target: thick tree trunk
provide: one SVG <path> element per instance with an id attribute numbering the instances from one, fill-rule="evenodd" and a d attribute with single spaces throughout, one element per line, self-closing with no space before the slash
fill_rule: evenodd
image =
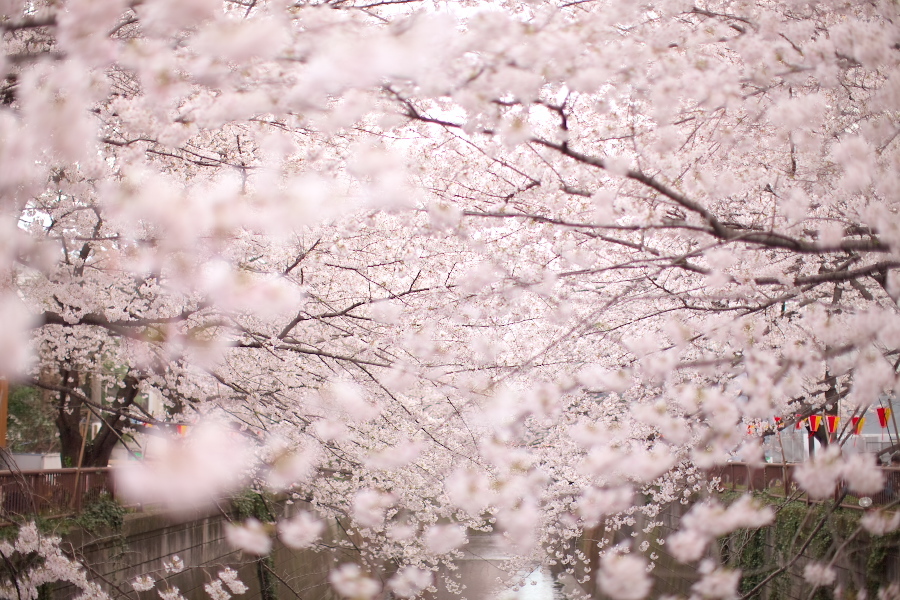
<path id="1" fill-rule="evenodd" d="M 81 424 L 83 405 L 81 399 L 65 391 L 58 391 L 56 424 L 60 435 L 60 445 L 61 463 L 63 467 L 76 467 L 82 443 Z M 79 374 L 62 368 L 60 386 L 64 389 L 77 389 L 79 385 Z"/>
<path id="2" fill-rule="evenodd" d="M 133 377 L 126 377 L 116 394 L 115 411 L 102 412 L 94 408 L 92 421 L 98 418 L 99 413 L 100 429 L 95 436 L 86 443 L 83 438 L 82 423 L 91 410 L 82 399 L 81 393 L 71 393 L 80 389 L 79 373 L 63 370 L 60 387 L 71 391 L 58 391 L 58 399 L 56 423 L 60 434 L 61 460 L 63 467 L 79 467 L 79 458 L 81 467 L 104 467 L 108 465 L 112 453 L 128 420 L 124 415 L 137 398 L 139 390 L 139 380 Z"/>

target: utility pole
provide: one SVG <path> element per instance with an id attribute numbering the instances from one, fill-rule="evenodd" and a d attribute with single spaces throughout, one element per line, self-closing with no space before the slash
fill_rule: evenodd
<path id="1" fill-rule="evenodd" d="M 87 439 L 91 432 L 91 423 L 93 414 L 91 405 L 87 405 L 86 420 L 82 434 L 81 446 L 75 476 L 74 486 L 72 498 L 72 506 L 76 512 L 80 512 L 82 496 L 80 492 L 79 487 Z M 102 397 L 101 384 L 100 376 L 97 372 L 91 375 L 91 399 L 94 403 L 99 405 Z"/>
<path id="2" fill-rule="evenodd" d="M 4 449 L 8 448 L 7 434 L 8 422 L 9 388 L 9 382 L 4 376 L 0 380 L 0 446 Z"/>

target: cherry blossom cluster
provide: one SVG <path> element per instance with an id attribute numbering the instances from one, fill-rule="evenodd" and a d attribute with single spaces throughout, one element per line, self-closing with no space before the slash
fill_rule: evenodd
<path id="1" fill-rule="evenodd" d="M 78 598 L 85 600 L 107 600 L 110 596 L 96 582 L 92 581 L 82 563 L 62 551 L 60 538 L 42 534 L 33 521 L 20 526 L 15 540 L 0 542 L 0 553 L 4 558 L 5 569 L 0 584 L 0 596 L 7 598 L 20 598 L 24 600 L 35 600 L 41 596 L 40 587 L 46 584 L 67 583 L 73 585 L 78 591 Z"/>
<path id="2" fill-rule="evenodd" d="M 698 569 L 697 597 L 729 598 L 742 574 L 717 563 L 709 547 L 724 532 L 765 525 L 772 515 L 744 499 L 726 507 L 705 499 L 716 487 L 706 474 L 735 457 L 760 462 L 765 439 L 813 414 L 855 417 L 898 388 L 900 227 L 895 199 L 900 191 L 900 15 L 896 3 L 697 1 L 427 1 L 39 0 L 0 3 L 3 56 L 0 66 L 0 320 L 0 373 L 45 390 L 55 406 L 63 456 L 104 465 L 118 441 L 171 422 L 190 428 L 190 435 L 146 448 L 151 459 L 119 472 L 124 497 L 184 512 L 249 486 L 303 501 L 309 510 L 275 524 L 249 520 L 229 528 L 230 541 L 253 555 L 268 554 L 275 538 L 292 548 L 319 547 L 328 523 L 339 522 L 348 534 L 334 543 L 360 555 L 332 572 L 332 587 L 350 599 L 390 592 L 412 598 L 435 585 L 457 586 L 452 577 L 432 577 L 459 557 L 473 534 L 494 533 L 510 557 L 509 569 L 542 562 L 620 598 L 647 597 L 654 550 L 613 545 L 615 531 L 655 521 L 669 504 L 694 505 L 666 547 Z M 830 440 L 813 431 L 820 451 L 796 471 L 796 483 L 814 499 L 841 489 L 872 495 L 885 483 L 872 457 L 841 454 L 848 431 Z M 872 532 L 894 529 L 893 514 L 871 513 L 863 523 Z M 830 566 L 808 565 L 809 585 L 832 586 Z M 600 563 L 573 547 L 595 528 Z M 221 575 L 207 590 L 218 600 L 236 592 Z M 91 445 L 80 436 L 87 418 L 101 427 Z"/>

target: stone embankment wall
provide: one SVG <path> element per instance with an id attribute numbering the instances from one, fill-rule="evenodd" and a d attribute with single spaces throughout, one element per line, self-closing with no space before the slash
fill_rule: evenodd
<path id="1" fill-rule="evenodd" d="M 178 587 L 187 600 L 209 600 L 202 586 L 216 579 L 218 572 L 227 566 L 237 570 L 249 591 L 233 600 L 335 600 L 326 575 L 338 563 L 355 561 L 353 554 L 334 548 L 324 552 L 292 551 L 277 544 L 270 563 L 231 549 L 224 537 L 228 520 L 224 513 L 211 511 L 175 521 L 160 514 L 129 514 L 120 532 L 94 535 L 79 531 L 65 538 L 95 572 L 95 580 L 135 600 L 159 600 L 157 590 L 135 594 L 129 584 L 136 576 L 149 574 L 159 581 L 158 588 Z M 874 599 L 879 588 L 900 580 L 900 533 L 876 537 L 857 531 L 861 511 L 843 508 L 834 512 L 791 568 L 768 583 L 755 597 L 764 600 L 807 600 L 820 597 L 802 579 L 803 568 L 811 561 L 830 561 L 840 546 L 840 558 L 834 562 L 845 598 L 859 598 L 862 590 Z M 796 554 L 827 507 L 771 497 L 767 500 L 777 511 L 776 524 L 754 532 L 738 532 L 718 541 L 711 550 L 711 557 L 743 572 L 742 593 L 746 593 L 757 583 Z M 682 565 L 667 553 L 664 540 L 677 530 L 685 508 L 676 503 L 651 519 L 638 518 L 633 525 L 612 534 L 601 530 L 589 531 L 581 541 L 583 551 L 590 556 L 594 575 L 598 559 L 595 541 L 612 535 L 614 544 L 628 539 L 634 548 L 646 541 L 656 557 L 654 597 L 669 594 L 688 596 L 697 578 L 696 565 Z M 449 590 L 439 582 L 438 599 L 457 597 L 459 591 L 473 600 L 484 600 L 498 591 L 498 581 L 511 575 L 503 570 L 504 556 L 495 553 L 491 539 L 475 536 L 466 557 L 451 575 L 465 590 Z M 563 587 L 545 596 L 562 597 L 569 586 L 590 597 L 597 597 L 593 577 L 585 584 L 567 583 L 565 573 L 555 572 Z M 164 562 L 178 555 L 189 568 L 179 574 L 164 573 Z M 56 600 L 70 600 L 77 590 L 61 587 L 52 594 Z M 281 506 L 277 509 L 289 514 L 293 506 Z M 332 530 L 332 540 L 342 532 Z"/>
<path id="2" fill-rule="evenodd" d="M 872 536 L 859 528 L 859 520 L 863 511 L 850 508 L 839 508 L 826 518 L 823 526 L 813 535 L 813 530 L 829 509 L 829 504 L 807 504 L 802 501 L 788 501 L 782 498 L 760 496 L 760 501 L 770 504 L 776 512 L 776 521 L 773 525 L 754 531 L 739 531 L 719 540 L 710 548 L 709 555 L 714 561 L 742 571 L 741 594 L 748 593 L 778 568 L 792 560 L 811 536 L 811 540 L 806 549 L 789 568 L 763 585 L 753 597 L 762 600 L 807 600 L 832 597 L 831 588 L 815 590 L 802 578 L 804 568 L 811 562 L 831 563 L 837 551 L 838 557 L 833 564 L 843 599 L 876 598 L 878 590 L 891 584 L 900 583 L 900 531 L 884 536 Z M 685 565 L 678 562 L 667 552 L 664 540 L 677 530 L 686 508 L 675 502 L 653 518 L 638 517 L 633 525 L 613 533 L 596 530 L 585 537 L 587 541 L 612 537 L 613 544 L 628 540 L 634 548 L 646 541 L 656 557 L 653 573 L 655 580 L 653 596 L 666 595 L 688 596 L 692 585 L 699 579 L 696 564 Z M 596 544 L 586 543 L 584 550 L 592 557 L 592 565 L 596 565 L 598 558 Z M 727 503 L 740 494 L 725 494 L 720 500 Z M 586 592 L 596 594 L 596 587 L 588 584 Z"/>
<path id="3" fill-rule="evenodd" d="M 223 512 L 211 511 L 184 516 L 176 520 L 163 514 L 128 514 L 120 532 L 88 533 L 80 529 L 63 538 L 92 570 L 94 580 L 117 595 L 144 600 L 159 600 L 157 589 L 137 594 L 130 584 L 136 577 L 149 574 L 158 581 L 157 588 L 163 590 L 176 586 L 187 600 L 210 600 L 202 586 L 215 580 L 219 571 L 226 567 L 235 569 L 250 590 L 233 600 L 332 600 L 334 596 L 327 582 L 327 573 L 336 560 L 333 552 L 293 551 L 276 542 L 271 561 L 260 561 L 257 557 L 233 550 L 225 540 L 227 517 Z M 164 562 L 178 556 L 188 568 L 179 573 L 165 573 Z M 76 595 L 77 590 L 69 586 L 54 589 L 54 600 L 68 600 Z M 269 582 L 269 590 L 264 594 L 265 582 Z"/>

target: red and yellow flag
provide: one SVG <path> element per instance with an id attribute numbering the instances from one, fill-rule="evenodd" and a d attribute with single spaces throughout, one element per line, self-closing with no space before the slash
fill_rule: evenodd
<path id="1" fill-rule="evenodd" d="M 812 415 L 808 418 L 810 430 L 813 432 L 817 432 L 821 424 L 822 418 L 820 415 Z"/>

